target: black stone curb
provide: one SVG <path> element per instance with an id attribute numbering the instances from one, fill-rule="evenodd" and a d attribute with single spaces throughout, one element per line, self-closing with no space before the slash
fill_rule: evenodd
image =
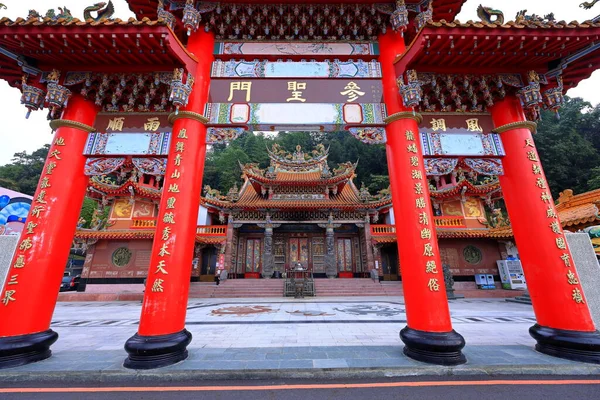
<path id="1" fill-rule="evenodd" d="M 234 370 L 166 370 L 157 369 L 146 371 L 59 371 L 11 372 L 5 369 L 0 376 L 0 383 L 5 384 L 66 384 L 70 386 L 84 384 L 121 384 L 144 383 L 158 386 L 173 382 L 197 380 L 221 380 L 225 381 L 238 380 L 293 379 L 367 379 L 424 376 L 436 377 L 447 376 L 470 376 L 539 375 L 563 376 L 572 375 L 584 376 L 600 374 L 600 366 L 588 365 L 557 365 L 539 364 L 541 365 L 481 366 L 471 366 L 465 365 L 454 367 L 426 366 L 420 367 L 392 368 L 326 368 L 292 369 Z"/>

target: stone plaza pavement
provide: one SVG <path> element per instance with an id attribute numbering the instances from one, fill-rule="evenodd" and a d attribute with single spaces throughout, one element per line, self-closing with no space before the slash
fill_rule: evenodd
<path id="1" fill-rule="evenodd" d="M 563 360 L 537 353 L 527 329 L 536 322 L 531 306 L 506 302 L 502 299 L 467 299 L 450 301 L 453 327 L 465 337 L 467 364 L 455 367 L 441 367 L 417 362 L 403 355 L 399 332 L 407 323 L 402 297 L 365 297 L 356 298 L 274 299 L 194 299 L 189 301 L 186 327 L 193 335 L 187 360 L 172 366 L 144 372 L 127 370 L 121 366 L 126 354 L 123 348 L 125 341 L 136 332 L 141 308 L 140 302 L 89 302 L 58 303 L 51 328 L 59 333 L 59 341 L 52 346 L 53 355 L 50 359 L 25 366 L 0 371 L 0 381 L 13 381 L 55 379 L 83 380 L 174 379 L 178 376 L 203 378 L 334 377 L 365 377 L 418 375 L 573 374 L 599 374 L 600 366 Z"/>

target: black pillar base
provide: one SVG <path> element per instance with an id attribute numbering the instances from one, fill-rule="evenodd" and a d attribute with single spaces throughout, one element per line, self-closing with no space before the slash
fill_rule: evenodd
<path id="1" fill-rule="evenodd" d="M 153 336 L 143 336 L 136 334 L 127 340 L 125 345 L 125 349 L 129 355 L 124 362 L 124 367 L 132 369 L 151 369 L 163 367 L 174 364 L 187 358 L 189 353 L 186 348 L 192 340 L 192 334 L 185 329 L 172 334 Z"/>
<path id="2" fill-rule="evenodd" d="M 535 349 L 542 353 L 552 356 L 582 362 L 600 364 L 600 331 L 595 331 L 591 332 L 564 330 L 551 328 L 536 324 L 529 329 L 530 334 L 537 342 Z"/>
<path id="3" fill-rule="evenodd" d="M 58 340 L 58 334 L 49 328 L 48 330 L 42 332 L 31 334 L 6 337 L 0 337 L 0 369 L 15 367 L 46 359 L 51 356 L 50 346 Z"/>
<path id="4" fill-rule="evenodd" d="M 401 340 L 405 343 L 404 354 L 409 357 L 418 361 L 440 365 L 449 366 L 462 364 L 466 362 L 466 357 L 462 354 L 461 350 L 465 345 L 464 338 L 454 330 L 447 332 L 431 332 L 412 329 L 407 326 L 401 330 L 400 335 Z"/>

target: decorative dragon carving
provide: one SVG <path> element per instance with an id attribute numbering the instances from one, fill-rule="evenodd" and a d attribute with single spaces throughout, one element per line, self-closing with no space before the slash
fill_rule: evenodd
<path id="1" fill-rule="evenodd" d="M 95 22 L 99 22 L 105 20 L 110 19 L 113 15 L 115 11 L 112 1 L 113 0 L 109 0 L 108 3 L 102 2 L 97 3 L 92 6 L 86 7 L 84 10 L 84 20 L 86 21 L 91 19 Z M 98 16 L 94 17 L 91 14 L 92 12 L 96 12 Z"/>
<path id="2" fill-rule="evenodd" d="M 220 200 L 226 200 L 226 196 L 221 195 L 220 191 L 216 189 L 211 188 L 209 184 L 204 186 L 205 197 Z"/>
<path id="3" fill-rule="evenodd" d="M 587 10 L 592 8 L 599 0 L 593 0 L 590 2 L 584 2 L 579 5 L 579 7 L 583 8 Z"/>
<path id="4" fill-rule="evenodd" d="M 504 24 L 504 15 L 502 11 L 493 9 L 489 7 L 485 7 L 481 5 L 477 9 L 477 15 L 483 22 L 496 24 L 500 25 Z"/>
<path id="5" fill-rule="evenodd" d="M 543 17 L 536 14 L 526 15 L 527 9 L 518 12 L 515 18 L 515 23 L 520 24 L 526 21 L 529 22 L 547 22 L 556 21 L 554 14 L 555 13 L 551 13 L 544 16 Z"/>
<path id="6" fill-rule="evenodd" d="M 61 19 L 68 21 L 72 21 L 73 17 L 70 11 L 67 7 L 58 7 L 58 15 L 54 9 L 48 9 L 45 15 L 43 16 L 34 9 L 30 10 L 27 19 L 37 19 L 39 20 L 44 18 L 48 18 L 54 21 Z"/>

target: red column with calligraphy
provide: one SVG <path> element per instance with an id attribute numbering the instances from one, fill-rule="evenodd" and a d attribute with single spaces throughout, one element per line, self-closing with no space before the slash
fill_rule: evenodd
<path id="1" fill-rule="evenodd" d="M 156 229 L 138 333 L 128 340 L 125 347 L 129 355 L 125 362 L 126 368 L 147 369 L 160 367 L 180 361 L 187 357 L 187 346 L 191 340 L 191 335 L 185 328 L 185 321 L 192 264 L 206 148 L 206 132 L 202 115 L 208 96 L 214 40 L 212 34 L 200 30 L 190 36 L 187 47 L 199 60 L 194 74 L 195 82 L 187 107 L 170 117 L 174 122 L 168 161 Z"/>
<path id="2" fill-rule="evenodd" d="M 519 100 L 515 97 L 507 97 L 493 106 L 491 110 L 494 125 L 500 134 L 506 154 L 502 161 L 505 175 L 499 177 L 516 244 L 522 263 L 537 322 L 529 331 L 538 342 L 536 348 L 540 351 L 551 355 L 583 361 L 600 362 L 600 336 L 594 326 L 563 230 L 558 218 L 550 190 L 548 186 L 530 130 L 534 124 L 527 123 Z"/>
<path id="3" fill-rule="evenodd" d="M 49 357 L 51 353 L 49 348 L 59 336 L 49 328 L 63 275 L 89 179 L 84 173 L 86 158 L 83 154 L 89 131 L 94 123 L 97 113 L 95 105 L 79 96 L 72 96 L 60 120 L 54 121 L 57 127 L 35 195 L 8 274 L 7 281 L 0 295 L 0 368 L 24 364 Z"/>
<path id="4" fill-rule="evenodd" d="M 400 333 L 401 338 L 405 344 L 404 353 L 410 357 L 425 362 L 448 365 L 463 364 L 466 360 L 461 351 L 465 340 L 452 328 L 430 199 L 419 137 L 418 121 L 421 117 L 403 106 L 398 89 L 393 61 L 396 57 L 404 52 L 405 44 L 401 34 L 390 31 L 379 38 L 384 97 L 388 114 L 388 124 L 386 128 L 387 141 L 386 148 L 400 263 L 402 267 L 402 278 L 407 317 L 407 326 Z"/>

